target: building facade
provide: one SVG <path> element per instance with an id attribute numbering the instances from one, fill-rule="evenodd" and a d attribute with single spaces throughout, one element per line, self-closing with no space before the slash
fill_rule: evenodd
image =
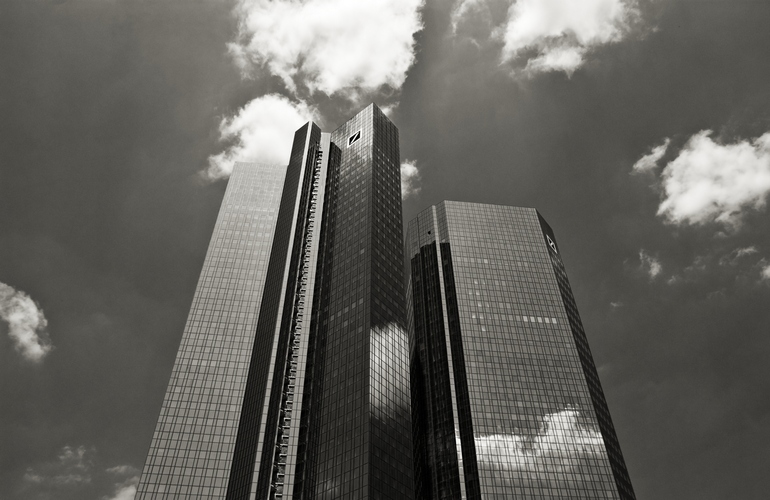
<path id="1" fill-rule="evenodd" d="M 407 253 L 411 265 L 410 308 L 411 373 L 414 433 L 416 497 L 422 499 L 571 499 L 575 498 L 631 500 L 635 497 L 555 238 L 550 227 L 535 209 L 445 201 L 426 210 L 408 224 Z"/>
<path id="2" fill-rule="evenodd" d="M 251 500 L 572 498 L 634 500 L 634 494 L 553 232 L 535 209 L 443 201 L 409 223 L 404 260 L 398 131 L 377 106 L 370 105 L 330 134 L 309 121 L 295 133 L 288 165 L 236 163 L 215 225 L 135 499 L 247 499 Z M 410 263 L 409 287 L 404 289 L 404 262 Z"/>
<path id="3" fill-rule="evenodd" d="M 413 498 L 408 339 L 406 328 L 398 130 L 373 103 L 332 133 L 323 133 L 312 121 L 296 131 L 288 167 L 238 163 L 227 187 L 137 492 L 136 499 L 264 499 Z"/>
<path id="4" fill-rule="evenodd" d="M 223 498 L 226 491 L 256 328 L 286 167 L 273 165 L 237 164 L 228 185 L 204 262 L 137 492 L 136 499 L 173 498 Z"/>

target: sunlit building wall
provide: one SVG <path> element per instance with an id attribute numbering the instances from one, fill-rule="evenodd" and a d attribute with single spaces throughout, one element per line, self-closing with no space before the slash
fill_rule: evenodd
<path id="1" fill-rule="evenodd" d="M 407 253 L 411 266 L 411 306 L 412 388 L 417 498 L 426 499 L 560 499 L 575 498 L 631 500 L 635 497 L 552 229 L 535 209 L 445 201 L 426 210 L 408 224 Z"/>
<path id="2" fill-rule="evenodd" d="M 153 437 L 135 499 L 186 498 L 224 498 L 228 483 L 259 312 L 286 170 L 286 166 L 242 163 L 236 165 L 229 181 L 204 262 Z"/>

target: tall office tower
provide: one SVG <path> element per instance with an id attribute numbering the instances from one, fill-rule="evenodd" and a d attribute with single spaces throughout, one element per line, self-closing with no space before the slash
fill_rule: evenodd
<path id="1" fill-rule="evenodd" d="M 227 485 L 257 321 L 286 167 L 254 164 L 236 164 L 228 185 L 214 229 L 197 286 L 135 499 L 208 498 L 223 498 Z"/>
<path id="2" fill-rule="evenodd" d="M 408 499 L 413 497 L 408 344 L 403 283 L 403 251 L 398 130 L 378 108 L 372 104 L 329 135 L 310 122 L 296 131 L 288 167 L 237 164 L 227 189 L 137 493 L 139 499 Z"/>
<path id="3" fill-rule="evenodd" d="M 445 201 L 422 212 L 409 223 L 407 241 L 411 270 L 412 389 L 417 497 L 421 499 L 558 499 L 577 498 L 630 500 L 635 498 L 553 231 L 535 209 Z"/>

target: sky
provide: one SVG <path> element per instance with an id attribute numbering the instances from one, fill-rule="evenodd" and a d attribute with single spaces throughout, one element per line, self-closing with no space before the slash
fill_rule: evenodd
<path id="1" fill-rule="evenodd" d="M 351 0 L 266 1 L 4 0 L 0 5 L 0 499 L 131 500 L 146 455 L 228 175 L 235 159 L 287 162 L 292 132 L 310 118 L 329 132 L 370 102 L 377 103 L 400 129 L 405 222 L 442 199 L 537 207 L 556 233 L 638 499 L 762 499 L 770 487 L 770 216 L 770 2 L 763 0 Z"/>

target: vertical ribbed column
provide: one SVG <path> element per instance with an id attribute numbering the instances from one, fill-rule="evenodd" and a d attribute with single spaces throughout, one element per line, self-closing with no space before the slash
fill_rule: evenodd
<path id="1" fill-rule="evenodd" d="M 298 258 L 304 229 L 303 207 L 307 200 L 308 165 L 315 165 L 315 159 L 310 152 L 311 146 L 320 140 L 320 129 L 310 122 L 296 132 L 283 190 L 265 284 L 265 291 L 257 324 L 255 340 L 249 365 L 249 374 L 244 397 L 227 495 L 227 499 L 267 498 L 273 474 L 273 463 L 276 429 L 287 356 L 289 325 L 293 308 Z"/>
<path id="2" fill-rule="evenodd" d="M 328 158 L 328 149 L 326 155 L 319 144 L 310 147 L 314 163 L 310 175 L 308 200 L 304 217 L 304 227 L 294 297 L 288 345 L 288 352 L 279 412 L 271 488 L 271 498 L 280 499 L 291 499 L 293 495 L 297 462 L 302 459 L 299 450 L 300 423 L 303 410 L 305 379 L 311 321 L 311 310 L 314 298 L 321 225 L 324 211 L 323 204 L 326 176 L 326 165 Z"/>

